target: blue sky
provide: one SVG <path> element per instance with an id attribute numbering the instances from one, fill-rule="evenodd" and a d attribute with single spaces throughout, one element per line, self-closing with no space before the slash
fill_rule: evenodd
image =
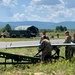
<path id="1" fill-rule="evenodd" d="M 69 21 L 75 21 L 75 0 L 0 0 L 0 21 L 4 22 L 13 21 L 35 21 L 50 22 L 54 22 Z"/>

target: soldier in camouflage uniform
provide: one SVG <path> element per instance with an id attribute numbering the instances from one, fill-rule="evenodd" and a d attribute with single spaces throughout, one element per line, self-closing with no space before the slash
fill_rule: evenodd
<path id="1" fill-rule="evenodd" d="M 71 60 L 72 56 L 73 51 L 72 53 L 72 47 L 70 46 L 66 46 L 65 49 L 65 56 L 67 61 L 68 59 Z M 66 36 L 64 44 L 65 43 L 71 43 L 71 36 L 70 36 L 68 31 L 66 31 L 65 34 Z"/>
<path id="2" fill-rule="evenodd" d="M 75 43 L 75 33 L 73 34 L 72 43 Z M 73 52 L 72 57 L 74 53 L 75 55 L 75 46 L 72 46 Z"/>
<path id="3" fill-rule="evenodd" d="M 56 53 L 59 58 L 60 49 L 56 46 L 52 46 L 52 48 Z M 50 41 L 49 37 L 46 35 L 46 31 L 43 31 L 43 34 L 40 41 L 41 44 L 41 42 L 44 38 L 45 36 L 45 40 L 46 39 Z"/>
<path id="4" fill-rule="evenodd" d="M 60 51 L 57 46 L 51 46 L 50 40 L 48 36 L 46 35 L 46 31 L 43 31 L 43 34 L 40 41 L 41 46 L 40 44 L 39 49 L 43 50 L 42 51 L 42 61 L 46 60 L 51 57 L 51 51 L 54 50 L 55 50 L 55 51 L 59 58 L 59 53 Z M 51 59 L 50 60 L 51 62 Z"/>
<path id="5" fill-rule="evenodd" d="M 39 48 L 42 52 L 42 54 L 41 58 L 43 62 L 48 61 L 49 58 L 51 62 L 50 56 L 51 57 L 52 46 L 51 45 L 49 37 L 46 35 L 46 31 L 43 31 L 42 34 L 43 34 L 40 40 L 40 44 Z"/>
<path id="6" fill-rule="evenodd" d="M 44 38 L 45 36 L 45 39 L 50 40 L 48 36 L 46 35 L 46 31 L 43 31 L 42 34 L 43 34 L 40 41 L 41 44 L 41 42 Z"/>
<path id="7" fill-rule="evenodd" d="M 72 42 L 75 43 L 75 34 L 73 34 Z"/>
<path id="8" fill-rule="evenodd" d="M 50 40 L 44 39 L 41 41 L 40 51 L 41 49 L 42 53 L 41 60 L 44 62 L 51 61 L 51 55 L 52 47 L 50 42 L 48 41 Z"/>

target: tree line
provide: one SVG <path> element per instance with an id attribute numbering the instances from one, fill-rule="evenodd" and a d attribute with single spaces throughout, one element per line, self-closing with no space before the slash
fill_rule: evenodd
<path id="1" fill-rule="evenodd" d="M 64 26 L 65 27 L 62 26 L 56 26 L 56 31 L 66 31 L 68 29 Z"/>
<path id="2" fill-rule="evenodd" d="M 55 29 L 50 30 L 52 29 L 40 29 L 40 31 L 46 30 L 48 32 L 54 32 L 52 31 L 60 32 L 67 31 L 67 27 L 63 26 L 56 26 Z"/>
<path id="3" fill-rule="evenodd" d="M 62 26 L 57 26 L 55 27 L 55 31 L 62 32 L 67 30 L 67 27 L 60 25 Z M 12 30 L 11 25 L 7 24 L 6 25 L 4 28 L 0 29 L 0 32 L 4 32 L 7 31 Z M 40 29 L 40 31 L 47 30 L 45 31 L 51 32 L 54 30 L 48 29 Z"/>

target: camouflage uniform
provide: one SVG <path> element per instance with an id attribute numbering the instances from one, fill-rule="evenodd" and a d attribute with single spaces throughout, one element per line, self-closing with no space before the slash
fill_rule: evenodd
<path id="1" fill-rule="evenodd" d="M 56 46 L 52 46 L 52 50 L 55 50 L 56 53 L 59 58 L 60 49 Z M 48 36 L 46 35 L 44 35 L 41 37 L 40 44 L 42 40 L 45 39 L 50 40 Z"/>
<path id="2" fill-rule="evenodd" d="M 71 60 L 73 52 L 72 51 L 72 47 L 70 46 L 66 46 L 65 49 L 65 55 L 66 59 L 67 59 Z M 65 43 L 71 43 L 71 36 L 69 34 L 68 36 L 66 36 L 64 44 Z"/>
<path id="3" fill-rule="evenodd" d="M 42 40 L 45 39 L 50 40 L 48 36 L 46 35 L 44 35 L 41 37 L 40 44 Z"/>
<path id="4" fill-rule="evenodd" d="M 74 53 L 75 55 L 75 46 L 72 46 L 73 52 L 72 57 Z M 72 43 L 75 43 L 75 33 L 74 36 L 72 40 Z"/>
<path id="5" fill-rule="evenodd" d="M 41 45 L 40 48 L 42 52 L 42 59 L 41 57 L 42 61 L 46 62 L 44 61 L 46 61 L 50 60 L 51 61 L 50 57 L 51 57 L 52 46 L 51 45 L 49 41 L 50 40 L 44 39 L 41 41 Z"/>
<path id="6" fill-rule="evenodd" d="M 75 38 L 74 39 L 73 37 L 72 42 L 75 43 Z"/>

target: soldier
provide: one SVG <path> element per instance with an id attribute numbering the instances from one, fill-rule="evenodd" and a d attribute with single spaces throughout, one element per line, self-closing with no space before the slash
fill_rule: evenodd
<path id="1" fill-rule="evenodd" d="M 75 43 L 75 34 L 73 34 L 72 42 Z"/>
<path id="2" fill-rule="evenodd" d="M 51 54 L 52 48 L 51 44 L 48 39 L 44 39 L 47 37 L 43 37 L 45 38 L 41 41 L 40 50 L 41 51 L 42 51 L 41 61 L 42 60 L 44 62 L 51 61 Z"/>
<path id="3" fill-rule="evenodd" d="M 73 34 L 72 43 L 75 43 L 75 33 Z M 73 50 L 72 57 L 75 52 L 75 46 L 72 46 L 72 52 Z"/>
<path id="4" fill-rule="evenodd" d="M 48 36 L 46 35 L 46 31 L 44 31 L 43 30 L 42 35 L 40 42 L 41 44 L 41 42 L 44 38 L 45 36 L 45 39 L 50 40 Z"/>
<path id="5" fill-rule="evenodd" d="M 59 58 L 60 49 L 56 46 L 52 46 L 52 48 L 56 53 Z M 45 36 L 45 40 L 46 39 L 50 41 L 49 37 L 46 35 L 46 31 L 43 31 L 43 34 L 40 41 L 41 44 L 41 42 L 44 38 Z"/>
<path id="6" fill-rule="evenodd" d="M 66 46 L 65 49 L 65 56 L 67 61 L 68 59 L 71 60 L 72 56 L 72 47 L 70 46 Z M 70 36 L 68 31 L 65 32 L 66 37 L 64 43 L 71 43 L 71 36 Z"/>
<path id="7" fill-rule="evenodd" d="M 43 34 L 40 41 L 41 46 L 40 44 L 39 49 L 41 49 L 42 53 L 42 61 L 43 61 L 51 57 L 51 53 L 52 49 L 55 50 L 55 51 L 59 58 L 59 53 L 60 51 L 57 46 L 51 46 L 50 40 L 48 36 L 46 35 L 46 31 L 43 31 Z M 51 52 L 48 52 L 49 51 Z"/>
<path id="8" fill-rule="evenodd" d="M 66 37 L 64 43 L 71 43 L 71 36 L 70 36 L 68 31 L 65 32 Z"/>

